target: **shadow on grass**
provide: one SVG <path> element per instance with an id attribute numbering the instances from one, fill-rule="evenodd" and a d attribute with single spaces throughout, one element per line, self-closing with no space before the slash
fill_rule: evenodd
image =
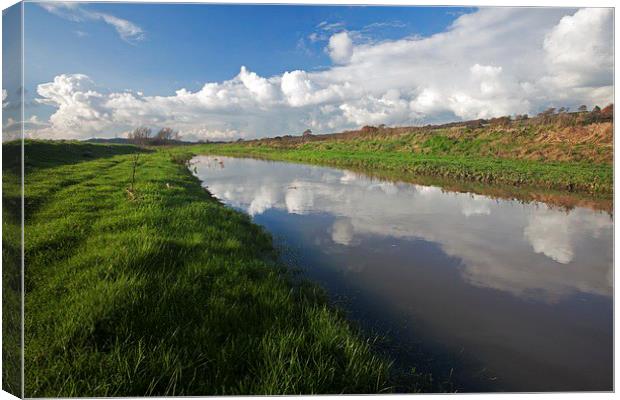
<path id="1" fill-rule="evenodd" d="M 74 164 L 90 160 L 106 158 L 138 152 L 145 152 L 149 153 L 153 151 L 132 145 L 108 144 L 96 144 L 74 141 L 56 141 L 24 140 L 24 163 L 25 173 L 65 165 Z M 3 168 L 19 173 L 20 165 L 19 152 L 13 149 L 20 146 L 20 141 L 15 141 L 3 144 Z"/>

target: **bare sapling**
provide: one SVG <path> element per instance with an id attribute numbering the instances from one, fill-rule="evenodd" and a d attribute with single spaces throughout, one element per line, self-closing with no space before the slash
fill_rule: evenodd
<path id="1" fill-rule="evenodd" d="M 140 151 L 132 154 L 132 166 L 131 173 L 130 186 L 127 190 L 129 197 L 133 200 L 135 197 L 135 183 L 136 173 L 139 162 L 141 147 L 145 145 L 150 140 L 151 136 L 151 129 L 146 127 L 138 127 L 131 132 L 128 136 L 129 140 L 137 146 L 140 147 Z"/>

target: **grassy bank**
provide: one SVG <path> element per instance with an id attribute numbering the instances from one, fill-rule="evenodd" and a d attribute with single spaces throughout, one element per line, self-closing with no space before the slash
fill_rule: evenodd
<path id="1" fill-rule="evenodd" d="M 243 214 L 224 207 L 206 192 L 184 166 L 182 150 L 141 152 L 134 194 L 127 193 L 135 146 L 27 142 L 26 147 L 26 255 L 25 388 L 27 397 L 321 393 L 374 393 L 390 389 L 388 364 L 374 354 L 370 345 L 338 313 L 329 307 L 322 292 L 316 286 L 298 281 L 276 262 L 270 236 Z"/>
<path id="2" fill-rule="evenodd" d="M 22 357 L 21 348 L 21 317 L 22 313 L 21 304 L 21 271 L 22 267 L 21 250 L 21 225 L 22 221 L 21 208 L 22 204 L 21 197 L 21 146 L 16 144 L 9 146 L 3 146 L 2 170 L 2 367 L 2 389 L 18 397 L 22 397 L 21 364 Z"/>
<path id="3" fill-rule="evenodd" d="M 397 172 L 411 175 L 440 177 L 463 181 L 533 187 L 611 197 L 613 182 L 613 160 L 612 128 L 610 123 L 593 124 L 569 128 L 550 125 L 522 126 L 516 123 L 506 127 L 482 127 L 474 129 L 466 126 L 430 129 L 414 128 L 367 128 L 361 131 L 330 135 L 322 135 L 305 138 L 286 137 L 227 144 L 204 145 L 198 151 L 228 155 L 257 157 L 275 160 L 295 161 L 361 169 L 379 173 L 383 171 L 387 173 Z"/>

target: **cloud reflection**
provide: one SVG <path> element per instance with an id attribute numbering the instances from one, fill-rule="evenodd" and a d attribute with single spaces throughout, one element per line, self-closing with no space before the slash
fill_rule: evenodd
<path id="1" fill-rule="evenodd" d="M 273 208 L 311 218 L 314 213 L 333 215 L 334 221 L 325 233 L 327 240 L 339 246 L 356 246 L 365 238 L 392 238 L 396 240 L 422 240 L 438 244 L 446 255 L 460 260 L 460 272 L 463 278 L 472 285 L 505 291 L 521 297 L 530 297 L 552 302 L 575 292 L 582 292 L 610 296 L 612 292 L 612 236 L 613 222 L 609 215 L 579 208 L 567 212 L 550 208 L 543 204 L 524 205 L 517 202 L 493 200 L 484 196 L 445 192 L 438 188 L 374 180 L 351 172 L 311 166 L 250 160 L 225 159 L 226 169 L 214 168 L 210 157 L 197 157 L 198 175 L 216 197 L 255 216 Z"/>

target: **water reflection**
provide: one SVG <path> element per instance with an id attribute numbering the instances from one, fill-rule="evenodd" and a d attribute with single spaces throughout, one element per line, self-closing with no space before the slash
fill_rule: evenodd
<path id="1" fill-rule="evenodd" d="M 539 203 L 524 204 L 514 201 L 496 200 L 480 195 L 444 192 L 440 188 L 373 180 L 355 173 L 328 168 L 245 159 L 201 156 L 194 159 L 198 175 L 213 195 L 232 206 L 245 211 L 283 240 L 298 246 L 309 266 L 309 275 L 335 291 L 351 295 L 353 286 L 361 302 L 373 296 L 374 302 L 382 302 L 402 324 L 417 321 L 416 333 L 425 332 L 441 342 L 456 346 L 472 346 L 482 363 L 494 368 L 506 384 L 499 388 L 515 390 L 609 389 L 611 380 L 611 354 L 612 238 L 613 220 L 609 214 L 581 208 L 564 211 Z M 588 349 L 589 372 L 579 372 L 579 365 L 557 367 L 558 375 L 549 377 L 548 368 L 570 352 L 558 343 L 580 352 Z M 548 372 L 544 382 L 520 371 L 520 380 L 507 375 L 535 365 Z M 540 352 L 509 366 L 505 355 L 530 352 L 532 345 Z M 439 303 L 444 307 L 461 308 L 461 314 L 450 319 L 435 314 Z M 598 307 L 572 307 L 572 316 L 561 314 L 575 299 Z M 587 328 L 577 327 L 568 319 L 583 317 L 592 323 Z M 455 331 L 474 321 L 478 324 L 467 334 Z M 506 313 L 523 317 L 517 326 L 506 318 Z M 556 342 L 536 336 L 542 333 L 554 336 Z M 490 304 L 476 311 L 482 297 Z M 429 274 L 428 280 L 420 287 L 424 274 Z M 593 336 L 599 338 L 598 344 L 590 343 Z M 579 316 L 580 310 L 587 310 L 588 316 Z"/>

